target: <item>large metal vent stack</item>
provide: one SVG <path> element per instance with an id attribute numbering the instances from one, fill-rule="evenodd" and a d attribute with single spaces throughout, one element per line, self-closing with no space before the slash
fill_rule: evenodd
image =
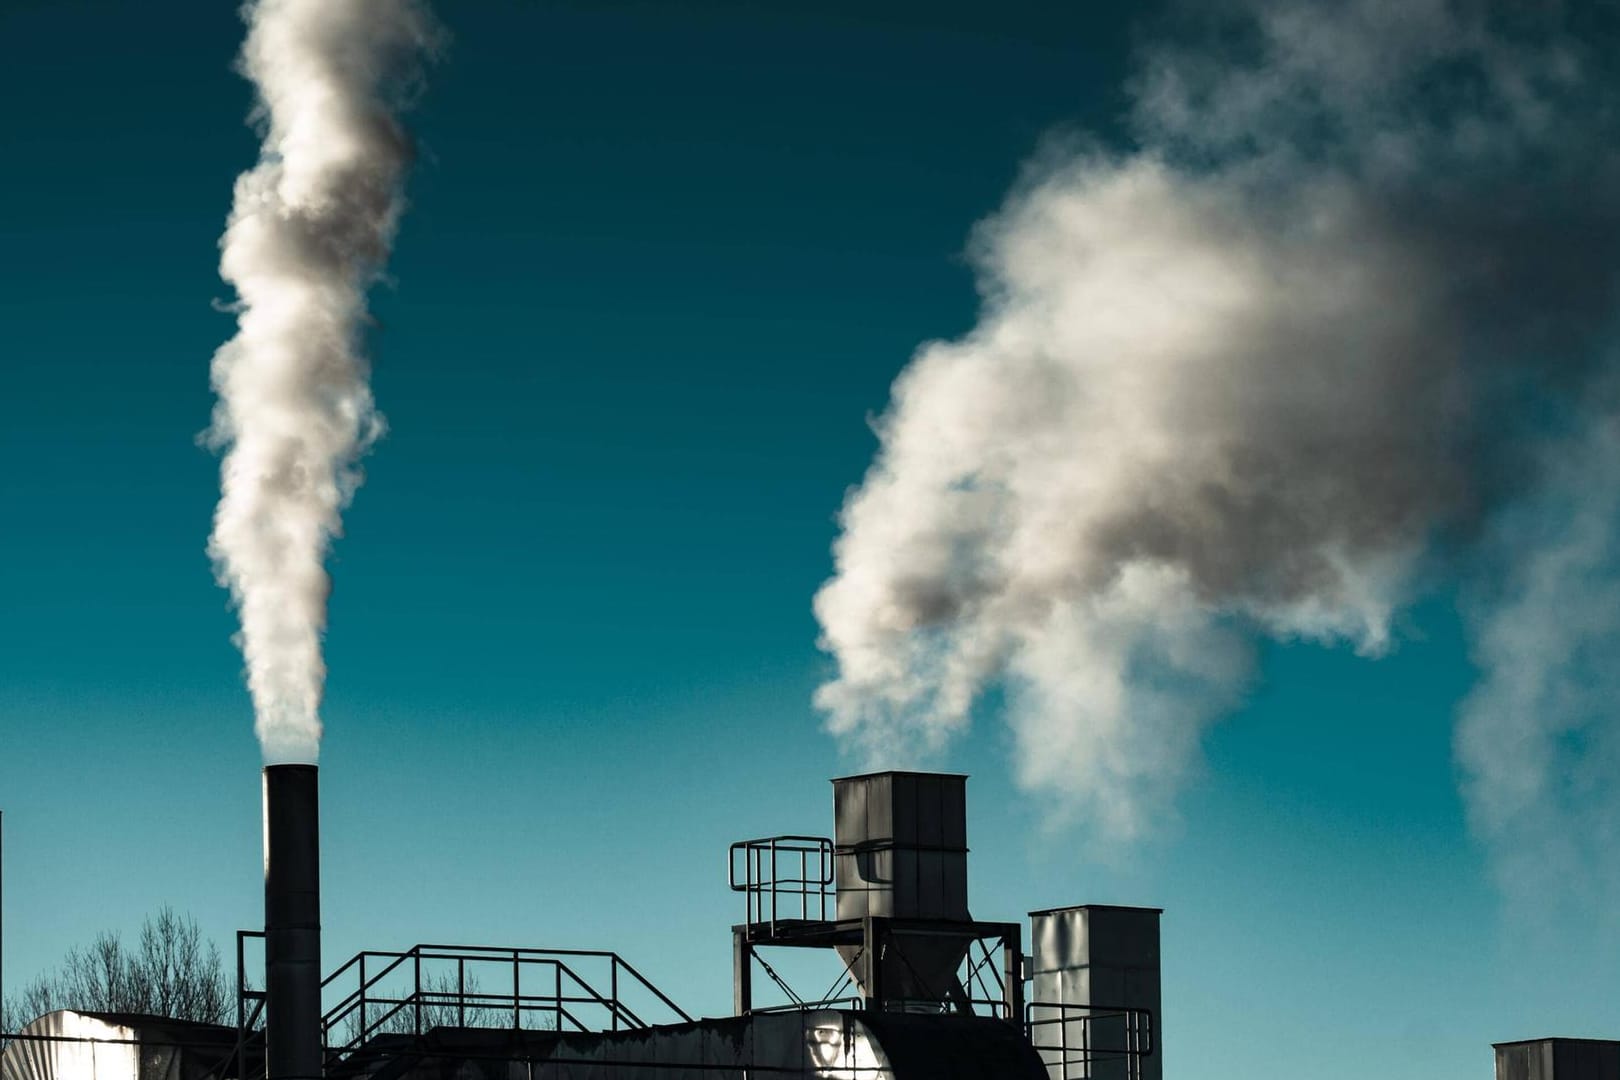
<path id="1" fill-rule="evenodd" d="M 1084 905 L 1031 912 L 1033 958 L 1029 996 L 1033 1043 L 1047 1061 L 1052 1080 L 1162 1080 L 1160 950 L 1160 909 L 1103 905 Z"/>
<path id="2" fill-rule="evenodd" d="M 941 1002 L 949 999 L 972 933 L 953 932 L 949 924 L 970 922 L 967 899 L 965 775 L 884 772 L 835 779 L 835 872 L 838 920 L 867 918 L 939 924 L 932 927 L 892 925 L 894 936 L 876 968 L 861 946 L 841 944 L 838 949 L 867 996 L 878 996 L 874 978 L 881 981 L 884 998 Z"/>
<path id="3" fill-rule="evenodd" d="M 266 1062 L 267 1080 L 320 1080 L 322 1072 L 318 770 L 313 764 L 270 765 L 263 770 L 265 879 Z"/>

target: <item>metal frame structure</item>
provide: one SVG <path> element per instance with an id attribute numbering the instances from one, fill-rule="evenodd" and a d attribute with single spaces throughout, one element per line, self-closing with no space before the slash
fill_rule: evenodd
<path id="1" fill-rule="evenodd" d="M 784 835 L 734 842 L 727 857 L 730 889 L 745 894 L 745 922 L 733 926 L 734 1014 L 754 1013 L 752 980 L 755 959 L 794 999 L 793 1004 L 760 1010 L 824 1008 L 847 1001 L 837 989 L 816 1002 L 798 999 L 756 952 L 763 947 L 822 948 L 855 947 L 868 956 L 886 957 L 891 949 L 904 961 L 903 939 L 923 936 L 948 937 L 963 941 L 970 951 L 952 986 L 935 988 L 938 992 L 926 1000 L 901 998 L 885 992 L 881 964 L 872 965 L 872 984 L 858 1002 L 868 1011 L 939 1009 L 944 1001 L 955 1011 L 971 1015 L 993 1015 L 1020 1024 L 1023 1016 L 1022 924 L 874 916 L 846 919 L 826 918 L 836 903 L 834 881 L 835 844 L 827 837 Z M 975 961 L 970 948 L 977 943 L 981 956 Z M 996 985 L 992 995 L 987 970 Z M 992 959 L 1000 952 L 999 967 Z"/>
<path id="2" fill-rule="evenodd" d="M 757 1011 L 753 1006 L 753 965 L 758 958 L 769 974 L 771 970 L 757 954 L 760 948 L 775 947 L 836 949 L 839 945 L 856 946 L 867 955 L 882 957 L 892 951 L 904 960 L 903 942 L 907 937 L 940 936 L 963 940 L 969 947 L 978 944 L 981 954 L 976 961 L 970 951 L 952 986 L 939 988 L 937 996 L 924 999 L 898 997 L 885 991 L 881 964 L 872 965 L 872 984 L 858 1000 L 867 1011 L 908 1011 L 939 1010 L 947 1002 L 952 1011 L 968 1015 L 990 1015 L 1016 1023 L 1023 1014 L 1022 931 L 1021 924 L 868 917 L 845 920 L 737 924 L 732 927 L 733 951 L 734 1014 L 745 1015 Z M 818 1001 L 796 1001 L 790 1008 L 827 1008 L 849 1000 L 838 992 Z M 1000 964 L 993 963 L 999 952 Z"/>
<path id="3" fill-rule="evenodd" d="M 693 1018 L 622 957 L 609 951 L 420 944 L 403 951 L 363 950 L 322 980 L 321 992 L 328 1000 L 347 984 L 354 986 L 322 1013 L 320 1029 L 327 1066 L 345 1059 L 379 1034 L 401 1034 L 420 1040 L 446 1011 L 455 1010 L 455 1026 L 466 1027 L 469 1014 L 479 1021 L 498 1011 L 510 1028 L 581 1032 L 635 1030 L 654 1026 L 624 999 L 624 990 L 668 1009 L 664 1023 L 693 1022 Z M 248 988 L 246 942 L 264 937 L 261 931 L 242 930 L 237 933 L 238 1015 L 239 1045 L 246 1045 L 264 1008 L 265 991 Z M 480 991 L 476 973 L 493 968 L 510 981 L 511 991 Z M 434 985 L 431 972 L 454 965 L 455 989 Z M 590 1011 L 596 1011 L 603 1023 L 588 1023 Z M 542 1018 L 539 1025 L 524 1025 L 530 1015 Z"/>
<path id="4" fill-rule="evenodd" d="M 1157 1076 L 1157 909 L 1065 908 L 1033 913 L 1033 959 L 1023 956 L 1024 923 L 974 921 L 967 906 L 964 777 L 908 773 L 871 774 L 834 781 L 838 838 L 787 834 L 737 842 L 728 851 L 729 887 L 744 894 L 744 921 L 732 927 L 735 1016 L 696 1020 L 616 953 L 607 951 L 421 944 L 401 951 L 362 951 L 325 977 L 319 969 L 318 849 L 313 766 L 266 768 L 266 929 L 237 932 L 237 1025 L 177 1033 L 128 1016 L 131 1038 L 65 1037 L 92 1029 L 49 1028 L 13 1039 L 207 1050 L 205 1059 L 187 1058 L 204 1080 L 272 1080 L 415 1080 L 464 1074 L 471 1062 L 525 1066 L 531 1080 L 587 1070 L 596 1075 L 842 1076 L 955 1073 L 1040 1080 L 1154 1080 Z M 760 954 L 770 948 L 829 948 L 842 959 L 839 979 L 817 1000 L 800 999 Z M 1152 927 L 1112 929 L 1115 948 L 1099 962 L 1086 924 L 1052 921 L 1091 911 L 1151 912 Z M 1145 972 L 1152 999 L 1133 994 L 1130 978 L 1114 990 L 1133 1004 L 1110 1006 L 1052 998 L 1088 997 L 1102 968 Z M 792 1003 L 755 1007 L 753 981 L 756 965 L 780 985 Z M 259 946 L 266 966 L 249 987 L 250 941 Z M 304 1072 L 297 1051 L 312 1047 L 315 1063 Z M 1036 980 L 1026 1004 L 1025 963 Z M 313 1015 L 307 1034 L 297 1019 Z"/>

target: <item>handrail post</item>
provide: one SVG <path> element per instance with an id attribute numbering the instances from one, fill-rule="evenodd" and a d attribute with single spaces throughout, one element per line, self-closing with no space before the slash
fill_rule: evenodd
<path id="1" fill-rule="evenodd" d="M 422 984 L 421 955 L 420 946 L 413 948 L 415 989 L 414 996 L 414 1022 L 415 1034 L 418 1039 L 422 1036 Z"/>
<path id="2" fill-rule="evenodd" d="M 1024 995 L 1023 986 L 1024 977 L 1021 927 L 1016 927 L 1002 939 L 1004 977 L 1002 989 L 1009 1017 L 1015 1023 L 1023 1014 Z M 987 960 L 990 955 L 986 947 Z"/>
<path id="3" fill-rule="evenodd" d="M 458 975 L 457 990 L 458 1027 L 465 1028 L 465 957 L 458 955 L 457 960 Z"/>
<path id="4" fill-rule="evenodd" d="M 520 1018 L 520 990 L 521 970 L 518 950 L 514 949 L 512 954 L 513 974 L 513 1029 L 517 1030 L 521 1027 Z"/>
<path id="5" fill-rule="evenodd" d="M 616 953 L 612 955 L 610 966 L 610 987 L 613 1004 L 611 1026 L 611 1030 L 618 1031 L 619 1010 L 618 973 L 619 958 Z"/>
<path id="6" fill-rule="evenodd" d="M 241 1032 L 246 1027 L 245 998 L 245 969 L 244 946 L 244 932 L 238 929 L 236 942 L 237 986 L 237 995 L 238 1031 Z"/>
<path id="7" fill-rule="evenodd" d="M 1092 1057 L 1091 1037 L 1092 1033 L 1091 1026 L 1092 1013 L 1088 1008 L 1083 1016 L 1080 1031 L 1082 1045 L 1081 1049 L 1082 1059 L 1088 1073 L 1091 1071 Z"/>
<path id="8" fill-rule="evenodd" d="M 821 881 L 820 890 L 820 917 L 823 922 L 827 920 L 827 885 L 833 876 L 828 862 L 832 846 L 824 841 L 817 845 L 820 853 L 821 868 L 819 876 Z"/>
<path id="9" fill-rule="evenodd" d="M 361 1045 L 365 1042 L 367 1034 L 367 1002 L 366 955 L 363 951 L 359 957 L 360 1000 L 359 1004 L 360 1014 L 360 1030 L 356 1046 Z"/>

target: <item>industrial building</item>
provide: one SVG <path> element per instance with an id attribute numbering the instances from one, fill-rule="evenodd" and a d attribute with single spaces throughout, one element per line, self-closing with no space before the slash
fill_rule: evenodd
<path id="1" fill-rule="evenodd" d="M 327 971 L 321 959 L 318 771 L 311 765 L 276 765 L 264 769 L 265 926 L 238 933 L 238 1017 L 235 1026 L 189 1024 L 155 1017 L 57 1012 L 33 1021 L 0 1051 L 0 1080 L 740 1080 L 781 1075 L 853 1080 L 1162 1080 L 1159 908 L 1082 905 L 1035 910 L 1022 921 L 979 921 L 969 909 L 966 776 L 884 771 L 833 780 L 833 836 L 789 835 L 740 840 L 730 848 L 729 887 L 738 894 L 743 919 L 732 927 L 733 1007 L 729 1016 L 694 1018 L 615 952 L 432 944 L 359 954 Z M 1620 1080 L 1620 1043 L 1558 1039 L 1497 1045 L 1497 1080 Z M 782 949 L 827 951 L 845 975 L 827 997 L 806 1001 L 785 986 L 768 958 Z M 763 977 L 787 991 L 786 1003 L 759 1004 L 754 990 Z M 247 977 L 252 954 L 263 945 L 263 978 L 256 988 Z"/>

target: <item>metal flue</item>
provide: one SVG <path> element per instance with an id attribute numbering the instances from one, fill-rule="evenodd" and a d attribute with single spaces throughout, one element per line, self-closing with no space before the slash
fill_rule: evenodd
<path id="1" fill-rule="evenodd" d="M 265 881 L 266 1080 L 320 1080 L 322 1073 L 318 769 L 312 764 L 286 764 L 268 766 L 263 770 Z"/>

